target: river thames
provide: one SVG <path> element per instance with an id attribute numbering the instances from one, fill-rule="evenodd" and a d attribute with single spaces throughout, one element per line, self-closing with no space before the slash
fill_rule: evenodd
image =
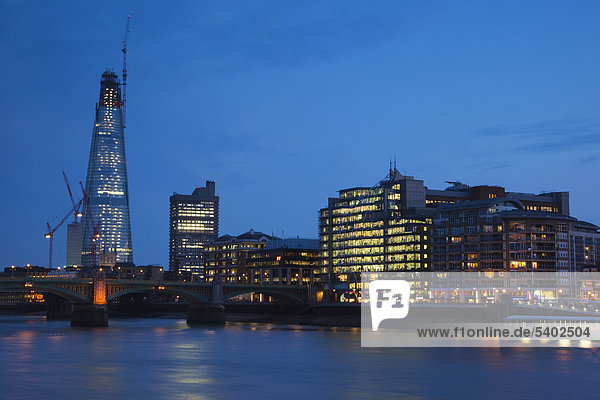
<path id="1" fill-rule="evenodd" d="M 43 316 L 25 316 L 1 315 L 0 320 L 0 399 L 115 399 L 120 398 L 175 399 L 235 399 L 239 398 L 338 399 L 406 398 L 411 399 L 466 398 L 569 398 L 576 394 L 583 398 L 598 398 L 597 380 L 600 369 L 600 352 L 588 349 L 537 349 L 533 348 L 479 349 L 374 349 L 360 348 L 360 329 L 238 323 L 229 324 L 223 328 L 190 328 L 180 319 L 111 319 L 109 328 L 73 329 L 67 321 L 46 321 Z"/>

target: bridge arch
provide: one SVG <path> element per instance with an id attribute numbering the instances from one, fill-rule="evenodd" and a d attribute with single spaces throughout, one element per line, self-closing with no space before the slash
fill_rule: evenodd
<path id="1" fill-rule="evenodd" d="M 280 300 L 286 300 L 294 304 L 304 304 L 305 302 L 302 298 L 286 292 L 277 290 L 277 288 L 261 287 L 255 287 L 253 288 L 241 288 L 231 291 L 231 292 L 223 290 L 222 299 L 224 301 L 228 300 L 234 297 L 241 295 L 253 293 L 257 293 L 270 296 Z"/>
<path id="2" fill-rule="evenodd" d="M 91 303 L 91 298 L 87 296 L 69 289 L 63 288 L 58 286 L 54 286 L 46 285 L 38 283 L 32 283 L 32 287 L 25 287 L 23 283 L 13 283 L 15 284 L 4 285 L 0 285 L 0 290 L 17 290 L 21 292 L 27 292 L 30 288 L 36 292 L 44 294 L 45 293 L 53 294 L 62 298 L 69 300 L 74 303 Z"/>
<path id="3" fill-rule="evenodd" d="M 160 289 L 153 287 L 133 287 L 114 292 L 106 296 L 106 300 L 109 301 L 115 300 L 121 297 L 129 294 L 138 293 L 154 292 L 159 293 L 165 293 L 182 296 L 190 303 L 210 303 L 210 299 L 200 294 L 181 289 L 165 287 L 164 289 Z"/>

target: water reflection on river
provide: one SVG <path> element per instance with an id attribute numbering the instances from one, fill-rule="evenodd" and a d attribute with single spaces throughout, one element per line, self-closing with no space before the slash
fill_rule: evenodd
<path id="1" fill-rule="evenodd" d="M 572 398 L 576 395 L 588 398 L 598 398 L 597 380 L 600 369 L 600 352 L 583 349 L 362 349 L 359 329 L 338 329 L 252 324 L 234 324 L 215 329 L 189 328 L 182 319 L 133 319 L 111 320 L 109 329 L 72 329 L 67 321 L 47 321 L 42 317 L 18 316 L 0 316 L 0 399 L 74 398 L 109 399 L 124 398 L 207 399 L 266 398 L 306 399 L 329 398 L 403 398 L 418 399 L 441 398 Z"/>

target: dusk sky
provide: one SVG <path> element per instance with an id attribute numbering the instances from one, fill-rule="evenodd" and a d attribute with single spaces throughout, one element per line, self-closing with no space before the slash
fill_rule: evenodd
<path id="1" fill-rule="evenodd" d="M 251 228 L 280 236 L 317 238 L 317 211 L 342 188 L 373 185 L 386 176 L 390 158 L 396 157 L 399 171 L 423 180 L 429 188 L 446 188 L 446 180 L 505 186 L 511 192 L 571 191 L 571 215 L 598 224 L 600 121 L 598 110 L 600 97 L 599 2 L 570 2 L 382 1 L 241 1 L 137 2 L 34 2 L 0 1 L 0 37 L 2 88 L 0 99 L 0 160 L 2 227 L 0 239 L 0 267 L 29 263 L 47 266 L 48 241 L 43 237 L 47 220 L 54 225 L 71 206 L 61 173 L 64 169 L 74 186 L 85 180 L 101 73 L 108 67 L 121 75 L 121 45 L 128 13 L 132 15 L 128 48 L 127 128 L 125 133 L 134 257 L 135 264 L 168 264 L 169 197 L 174 192 L 188 194 L 208 179 L 215 180 L 220 202 L 220 234 L 240 234 Z M 66 257 L 66 223 L 55 235 L 54 265 L 63 265 Z"/>

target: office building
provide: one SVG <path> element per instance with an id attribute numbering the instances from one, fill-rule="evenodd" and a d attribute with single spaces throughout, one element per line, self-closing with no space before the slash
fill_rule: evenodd
<path id="1" fill-rule="evenodd" d="M 216 275 L 220 275 L 223 282 L 234 283 L 248 283 L 250 279 L 249 271 L 247 269 L 247 261 L 248 253 L 265 248 L 268 241 L 274 238 L 271 236 L 252 229 L 238 236 L 224 235 L 212 241 L 206 245 L 205 262 L 205 280 L 211 282 Z"/>
<path id="2" fill-rule="evenodd" d="M 327 207 L 319 210 L 319 235 L 321 254 L 320 277 L 325 290 L 349 290 L 360 289 L 360 272 L 426 271 L 431 270 L 538 270 L 543 271 L 566 270 L 591 270 L 600 263 L 596 239 L 599 227 L 570 217 L 569 192 L 545 192 L 539 194 L 507 191 L 504 187 L 488 185 L 471 186 L 458 182 L 448 182 L 450 186 L 442 190 L 427 188 L 422 180 L 400 174 L 395 168 L 391 168 L 387 177 L 374 187 L 359 187 L 340 190 L 339 197 L 329 198 Z"/>
<path id="3" fill-rule="evenodd" d="M 215 181 L 206 181 L 206 187 L 197 187 L 191 195 L 187 195 L 174 193 L 170 198 L 170 228 L 169 251 L 169 266 L 179 279 L 186 280 L 203 280 L 205 276 L 204 269 L 204 255 L 205 245 L 218 238 L 219 226 L 219 198 L 215 193 Z"/>
<path id="4" fill-rule="evenodd" d="M 294 285 L 311 286 L 318 282 L 319 262 L 320 256 L 319 243 L 318 239 L 269 239 L 264 249 L 256 250 L 247 253 L 246 260 L 246 268 L 249 275 L 249 283 L 275 285 Z"/>
<path id="5" fill-rule="evenodd" d="M 81 260 L 82 254 L 82 224 L 79 222 L 72 222 L 67 225 L 67 244 L 66 267 L 77 267 L 82 265 Z"/>
<path id="6" fill-rule="evenodd" d="M 115 279 L 145 280 L 149 280 L 157 282 L 163 280 L 164 276 L 164 272 L 161 266 L 154 265 L 138 266 L 130 264 L 117 264 L 107 269 L 107 275 Z"/>
<path id="7" fill-rule="evenodd" d="M 98 256 L 103 253 L 114 253 L 117 262 L 133 263 L 133 258 L 129 206 L 128 186 L 124 137 L 124 129 L 120 83 L 116 74 L 110 71 L 102 73 L 99 101 L 96 106 L 96 112 L 85 188 L 90 208 L 84 206 L 82 244 L 82 266 L 87 267 L 98 265 Z"/>
<path id="8" fill-rule="evenodd" d="M 319 211 L 319 235 L 321 251 L 321 263 L 320 278 L 325 289 L 360 289 L 361 272 L 420 271 L 429 270 L 429 229 L 431 221 L 423 212 L 425 205 L 426 189 L 422 181 L 401 174 L 393 167 L 387 177 L 374 187 L 358 187 L 341 190 L 338 198 L 329 198 L 328 207 Z"/>

